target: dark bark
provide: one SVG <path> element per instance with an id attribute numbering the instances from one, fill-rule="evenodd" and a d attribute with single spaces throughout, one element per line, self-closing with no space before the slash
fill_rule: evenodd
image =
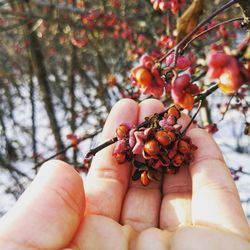
<path id="1" fill-rule="evenodd" d="M 50 88 L 47 76 L 47 74 L 45 66 L 45 61 L 44 57 L 42 53 L 42 49 L 35 31 L 32 31 L 32 27 L 30 24 L 28 27 L 30 41 L 31 55 L 33 64 L 38 81 L 42 97 L 48 117 L 50 122 L 50 126 L 52 130 L 55 139 L 56 145 L 56 150 L 59 151 L 63 149 L 64 147 L 61 137 L 60 130 L 55 114 L 55 110 L 53 102 L 52 94 Z"/>
<path id="2" fill-rule="evenodd" d="M 211 114 L 209 107 L 208 102 L 207 100 L 204 100 L 202 104 L 202 106 L 200 112 L 201 121 L 203 126 L 206 126 L 212 123 Z"/>
<path id="3" fill-rule="evenodd" d="M 244 20 L 243 22 L 245 26 L 246 26 L 249 31 L 250 29 L 250 5 L 249 0 L 239 0 L 239 4 L 241 8 L 241 10 L 243 14 Z"/>
<path id="4" fill-rule="evenodd" d="M 74 133 L 76 129 L 76 113 L 75 106 L 76 102 L 75 89 L 76 85 L 75 76 L 75 71 L 77 63 L 77 58 L 76 49 L 72 44 L 71 58 L 71 62 L 69 76 L 69 82 L 70 104 L 70 111 L 71 117 L 70 122 L 70 126 L 72 133 Z M 76 163 L 77 159 L 77 148 L 75 148 L 73 154 L 73 162 Z"/>
<path id="5" fill-rule="evenodd" d="M 30 82 L 30 97 L 31 109 L 31 113 L 32 131 L 32 147 L 34 163 L 36 164 L 37 162 L 37 148 L 36 131 L 36 110 L 34 94 L 35 89 L 33 79 L 33 72 L 32 63 L 29 59 L 29 64 Z"/>

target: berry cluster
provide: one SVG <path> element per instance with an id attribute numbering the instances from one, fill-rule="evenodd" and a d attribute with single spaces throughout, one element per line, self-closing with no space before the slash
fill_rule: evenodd
<path id="1" fill-rule="evenodd" d="M 191 76 L 195 71 L 194 67 L 196 60 L 195 56 L 191 53 L 184 55 L 180 55 L 176 58 L 176 53 L 172 53 L 168 56 L 167 56 L 163 63 L 164 63 L 163 67 L 165 67 L 164 74 L 167 74 L 173 70 L 175 71 L 177 77 L 172 77 L 171 81 L 171 96 L 176 106 L 182 108 L 190 110 L 193 108 L 194 100 L 193 95 L 197 95 L 200 91 L 197 85 L 191 81 Z"/>
<path id="2" fill-rule="evenodd" d="M 207 64 L 209 68 L 207 75 L 209 79 L 218 79 L 218 85 L 219 87 L 224 93 L 229 94 L 233 94 L 245 83 L 249 82 L 250 77 L 250 73 L 248 71 L 247 67 L 243 67 L 245 66 L 239 62 L 234 56 L 223 53 L 225 52 L 216 51 L 212 51 L 207 57 Z"/>
<path id="3" fill-rule="evenodd" d="M 157 63 L 153 59 L 153 57 L 145 54 L 141 57 L 139 66 L 136 67 L 131 70 L 131 77 L 132 83 L 142 89 L 143 94 L 151 94 L 156 97 L 162 96 L 165 89 L 165 94 L 171 94 L 174 103 L 177 107 L 191 110 L 193 108 L 194 100 L 193 96 L 199 94 L 200 90 L 196 84 L 191 81 L 191 76 L 195 71 L 194 67 L 196 59 L 193 54 L 189 53 L 188 55 L 180 55 L 176 57 L 175 53 L 171 53 L 161 64 Z M 175 71 L 175 75 L 171 74 Z"/>
<path id="4" fill-rule="evenodd" d="M 143 55 L 140 60 L 140 65 L 136 67 L 131 70 L 131 77 L 130 75 L 133 84 L 139 86 L 142 90 L 144 95 L 145 94 L 152 94 L 156 97 L 160 97 L 163 94 L 164 90 L 165 83 L 161 76 L 160 70 L 157 64 L 155 64 L 153 59 L 151 56 L 147 55 Z"/>
<path id="5" fill-rule="evenodd" d="M 162 11 L 163 12 L 167 10 L 168 9 L 172 9 L 170 10 L 174 13 L 172 14 L 176 14 L 180 9 L 186 2 L 185 0 L 172 0 L 168 1 L 164 0 L 151 0 L 151 2 L 153 6 L 154 10 L 158 11 Z"/>
<path id="6" fill-rule="evenodd" d="M 174 102 L 176 106 L 186 109 L 191 110 L 193 107 L 194 102 L 194 98 L 193 95 L 197 95 L 200 91 L 197 85 L 191 82 L 191 74 L 189 73 L 184 73 L 179 76 L 172 82 L 172 86 L 171 95 Z"/>
<path id="7" fill-rule="evenodd" d="M 129 26 L 127 22 L 121 19 L 119 16 L 112 12 L 105 12 L 101 10 L 93 10 L 81 16 L 81 19 L 83 24 L 86 28 L 88 30 L 94 32 L 96 32 L 103 37 L 111 37 L 114 39 L 122 38 L 121 39 L 127 40 L 131 43 L 133 43 L 134 42 L 133 31 Z"/>
<path id="8" fill-rule="evenodd" d="M 84 38 L 72 37 L 71 40 L 72 45 L 76 46 L 77 48 L 81 48 L 85 47 L 88 43 L 88 40 Z"/>
<path id="9" fill-rule="evenodd" d="M 161 35 L 156 41 L 156 46 L 159 47 L 163 48 L 164 49 L 172 49 L 174 46 L 176 42 L 175 43 L 175 38 L 172 36 L 165 35 Z"/>
<path id="10" fill-rule="evenodd" d="M 106 27 L 112 27 L 118 23 L 119 22 L 119 18 L 115 14 L 110 12 L 106 13 L 104 11 L 100 10 L 93 10 L 81 16 L 82 20 L 82 22 L 88 29 L 92 30 L 97 28 Z"/>
<path id="11" fill-rule="evenodd" d="M 181 131 L 182 126 L 176 122 L 180 117 L 180 111 L 175 107 L 170 107 L 163 117 L 159 119 L 159 115 L 155 115 L 149 118 L 146 118 L 147 126 L 139 128 L 132 127 L 127 124 L 122 124 L 117 128 L 116 132 L 118 140 L 117 144 L 115 146 L 113 155 L 119 164 L 123 163 L 127 161 L 131 161 L 136 170 L 131 178 L 135 181 L 139 179 L 144 186 L 149 184 L 151 180 L 160 180 L 163 173 L 174 174 L 178 172 L 181 167 L 189 165 L 193 158 L 193 153 L 197 148 L 192 142 L 190 138 L 183 133 Z"/>

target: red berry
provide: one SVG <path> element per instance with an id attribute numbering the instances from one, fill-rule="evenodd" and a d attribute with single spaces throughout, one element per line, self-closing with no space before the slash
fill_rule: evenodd
<path id="1" fill-rule="evenodd" d="M 167 112 L 168 115 L 174 115 L 172 116 L 176 117 L 176 119 L 180 118 L 181 114 L 179 110 L 174 106 L 172 107 L 170 107 Z"/>
<path id="2" fill-rule="evenodd" d="M 184 74 L 180 76 L 174 81 L 173 86 L 173 88 L 177 89 L 175 90 L 179 90 L 181 91 L 185 89 L 187 86 L 188 88 L 189 82 L 190 84 L 190 79 L 191 79 L 189 74 Z"/>
<path id="3" fill-rule="evenodd" d="M 186 70 L 189 66 L 190 68 L 191 63 L 189 59 L 187 58 L 189 57 L 183 56 L 178 56 L 177 63 L 177 69 L 182 70 Z"/>
<path id="4" fill-rule="evenodd" d="M 167 134 L 171 139 L 172 142 L 175 141 L 176 137 L 176 134 L 174 132 L 170 131 L 168 131 Z"/>
<path id="5" fill-rule="evenodd" d="M 158 131 L 155 133 L 155 137 L 156 139 L 161 145 L 166 146 L 170 144 L 171 142 L 171 138 L 172 137 L 168 136 L 167 132 L 163 131 Z"/>
<path id="6" fill-rule="evenodd" d="M 117 137 L 120 139 L 121 139 L 127 136 L 129 131 L 129 127 L 125 124 L 121 124 L 116 130 Z"/>
<path id="7" fill-rule="evenodd" d="M 149 155 L 152 156 L 156 155 L 160 152 L 160 148 L 158 142 L 155 140 L 153 139 L 145 143 L 144 147 L 144 151 Z"/>
<path id="8" fill-rule="evenodd" d="M 150 183 L 150 179 L 148 177 L 147 171 L 144 171 L 141 175 L 140 180 L 142 184 L 142 185 L 146 186 Z"/>
<path id="9" fill-rule="evenodd" d="M 150 85 L 151 85 L 152 80 L 152 76 L 150 72 L 145 68 L 141 67 L 143 68 L 139 68 L 135 73 L 135 78 L 138 84 L 139 85 L 144 88 Z"/>
<path id="10" fill-rule="evenodd" d="M 176 170 L 171 168 L 168 168 L 167 170 L 167 174 L 176 174 Z"/>
<path id="11" fill-rule="evenodd" d="M 184 95 L 184 91 L 174 87 L 171 89 L 171 95 L 174 102 L 175 103 L 182 101 Z"/>

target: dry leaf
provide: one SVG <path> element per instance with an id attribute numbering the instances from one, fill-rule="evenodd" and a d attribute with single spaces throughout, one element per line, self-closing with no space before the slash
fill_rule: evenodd
<path id="1" fill-rule="evenodd" d="M 202 0 L 193 0 L 192 4 L 191 4 L 178 20 L 177 23 L 177 43 L 180 41 L 189 33 L 196 27 L 199 22 L 199 20 L 203 10 L 203 5 L 204 1 Z"/>

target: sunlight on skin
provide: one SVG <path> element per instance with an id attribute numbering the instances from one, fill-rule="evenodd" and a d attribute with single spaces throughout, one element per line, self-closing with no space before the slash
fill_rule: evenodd
<path id="1" fill-rule="evenodd" d="M 165 176 L 162 184 L 152 183 L 146 187 L 130 181 L 131 169 L 129 163 L 117 165 L 112 156 L 113 145 L 99 152 L 94 160 L 89 174 L 84 184 L 85 191 L 79 174 L 67 164 L 60 161 L 50 161 L 42 167 L 37 177 L 12 209 L 0 220 L 0 249 L 10 250 L 14 249 L 25 250 L 41 249 L 46 250 L 64 249 L 85 250 L 128 249 L 159 250 L 163 249 L 180 250 L 199 249 L 214 250 L 221 249 L 234 250 L 238 249 L 245 250 L 250 249 L 250 236 L 249 227 L 243 212 L 236 187 L 225 164 L 222 156 L 212 137 L 202 130 L 193 127 L 187 132 L 198 149 L 195 154 L 195 159 L 189 168 L 183 168 L 177 175 Z M 114 106 L 104 128 L 102 140 L 113 137 L 116 127 L 123 122 L 137 124 L 142 121 L 143 117 L 163 110 L 162 104 L 156 100 L 147 100 L 139 105 L 131 100 L 123 100 Z M 188 123 L 188 118 L 183 116 L 180 122 L 184 124 Z"/>

